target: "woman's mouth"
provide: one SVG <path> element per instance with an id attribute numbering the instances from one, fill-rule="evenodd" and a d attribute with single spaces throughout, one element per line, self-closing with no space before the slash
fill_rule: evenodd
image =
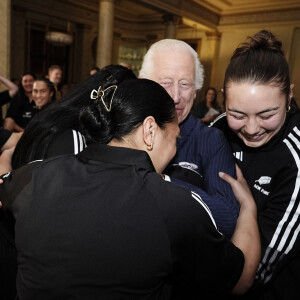
<path id="1" fill-rule="evenodd" d="M 250 135 L 243 133 L 243 136 L 247 141 L 252 142 L 258 142 L 260 141 L 265 137 L 266 133 L 266 132 L 263 133 L 254 135 Z"/>

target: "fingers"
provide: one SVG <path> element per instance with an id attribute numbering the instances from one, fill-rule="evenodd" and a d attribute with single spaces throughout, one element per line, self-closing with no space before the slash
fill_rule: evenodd
<path id="1" fill-rule="evenodd" d="M 237 180 L 240 182 L 246 182 L 246 181 L 243 175 L 241 170 L 236 163 L 235 167 L 236 165 L 236 170 Z"/>
<path id="2" fill-rule="evenodd" d="M 235 179 L 228 174 L 223 172 L 219 172 L 219 176 L 225 181 L 231 185 L 234 183 Z"/>

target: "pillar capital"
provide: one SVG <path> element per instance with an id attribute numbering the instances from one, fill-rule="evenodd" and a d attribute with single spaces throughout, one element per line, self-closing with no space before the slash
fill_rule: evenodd
<path id="1" fill-rule="evenodd" d="M 113 4 L 114 4 L 115 0 L 100 0 L 100 3 L 105 2 L 109 2 Z"/>
<path id="2" fill-rule="evenodd" d="M 175 25 L 178 25 L 180 23 L 182 18 L 180 16 L 172 14 L 166 14 L 162 16 L 163 22 L 166 26 L 167 25 L 171 23 Z"/>
<path id="3" fill-rule="evenodd" d="M 220 40 L 220 39 L 222 35 L 223 34 L 217 31 L 210 32 L 206 31 L 208 32 L 205 32 L 206 36 L 207 36 L 208 40 Z"/>

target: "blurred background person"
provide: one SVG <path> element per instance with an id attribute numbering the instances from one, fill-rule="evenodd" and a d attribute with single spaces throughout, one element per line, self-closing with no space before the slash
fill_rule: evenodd
<path id="1" fill-rule="evenodd" d="M 36 107 L 32 97 L 32 91 L 33 85 L 35 78 L 35 74 L 27 72 L 22 75 L 20 80 L 18 92 L 16 94 L 12 99 L 5 118 L 4 123 L 4 128 L 8 130 L 13 131 L 19 132 L 23 131 L 36 113 Z"/>
<path id="2" fill-rule="evenodd" d="M 55 100 L 56 100 L 55 95 L 55 88 L 53 83 L 49 80 L 45 78 L 35 79 L 33 86 L 32 96 L 35 103 L 36 107 L 40 110 L 46 106 L 51 102 Z"/>
<path id="3" fill-rule="evenodd" d="M 63 72 L 62 67 L 61 67 L 58 65 L 51 65 L 48 70 L 48 79 L 52 82 L 53 82 L 55 87 L 56 95 L 55 94 L 56 99 L 60 99 L 61 97 L 61 84 L 63 77 Z"/>
<path id="4" fill-rule="evenodd" d="M 99 71 L 100 71 L 100 68 L 95 66 L 96 67 L 93 67 L 90 71 L 90 75 L 92 76 L 93 75 Z"/>
<path id="5" fill-rule="evenodd" d="M 0 76 L 0 86 L 1 84 L 4 85 L 7 89 L 7 90 L 0 92 L 0 127 L 3 126 L 3 115 L 2 106 L 10 102 L 13 97 L 15 96 L 18 91 L 18 85 L 13 82 L 2 76 Z"/>
<path id="6" fill-rule="evenodd" d="M 208 87 L 205 91 L 204 95 L 204 99 L 197 104 L 196 105 L 192 111 L 192 114 L 197 117 L 201 119 L 204 123 L 208 124 L 216 118 L 220 113 L 220 107 L 217 98 L 217 94 L 218 96 L 217 90 L 213 87 Z"/>

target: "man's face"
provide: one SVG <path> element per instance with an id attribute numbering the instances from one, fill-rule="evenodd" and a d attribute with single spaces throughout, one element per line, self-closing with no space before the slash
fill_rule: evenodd
<path id="1" fill-rule="evenodd" d="M 59 84 L 62 80 L 62 71 L 59 69 L 56 69 L 52 70 L 49 74 L 49 80 L 54 83 L 57 84 Z"/>
<path id="2" fill-rule="evenodd" d="M 153 71 L 148 78 L 155 81 L 165 88 L 174 101 L 179 123 L 183 122 L 188 115 L 191 109 L 196 96 L 195 83 L 195 62 L 192 56 L 187 52 L 178 50 L 174 51 L 168 52 L 159 52 L 154 55 L 153 60 Z"/>

